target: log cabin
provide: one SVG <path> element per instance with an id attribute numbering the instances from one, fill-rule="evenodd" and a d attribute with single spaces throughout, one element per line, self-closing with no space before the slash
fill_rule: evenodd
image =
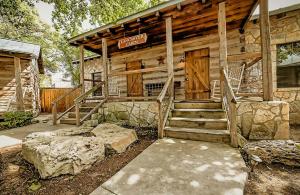
<path id="1" fill-rule="evenodd" d="M 0 81 L 0 115 L 6 112 L 11 111 L 31 111 L 35 114 L 38 114 L 40 109 L 39 86 L 39 75 L 44 73 L 41 54 L 41 50 L 40 46 L 28 43 L 4 39 L 0 39 L 0 62 L 1 66 L 0 73 L 1 74 Z"/>
<path id="2" fill-rule="evenodd" d="M 165 137 L 229 143 L 234 147 L 240 146 L 245 141 L 245 137 L 241 131 L 250 124 L 255 136 L 261 132 L 265 132 L 266 136 L 273 136 L 267 139 L 285 138 L 289 132 L 289 127 L 286 122 L 288 117 L 282 114 L 286 109 L 272 115 L 273 118 L 257 122 L 256 119 L 273 109 L 286 107 L 285 102 L 273 102 L 274 97 L 273 74 L 274 70 L 271 59 L 270 24 L 268 6 L 268 0 L 172 0 L 79 35 L 70 39 L 68 43 L 80 49 L 80 58 L 78 62 L 80 69 L 80 86 L 82 95 L 75 100 L 74 106 L 58 116 L 55 108 L 56 100 L 53 104 L 53 112 L 54 124 L 61 118 L 60 122 L 81 125 L 86 119 L 93 118 L 93 114 L 98 112 L 107 120 L 129 120 L 129 125 L 146 126 L 154 126 L 158 128 L 158 134 L 160 138 Z M 260 12 L 259 17 L 260 51 L 250 52 L 246 51 L 246 28 L 258 4 Z M 245 91 L 241 90 L 245 69 L 254 66 L 258 67 L 260 63 L 261 80 L 261 88 L 255 90 L 251 87 L 244 87 Z M 94 58 L 85 58 L 85 49 L 98 55 Z M 271 131 L 266 123 L 271 121 L 274 132 L 268 133 Z M 274 128 L 274 122 L 278 125 Z M 250 119 L 245 123 L 245 119 Z"/>

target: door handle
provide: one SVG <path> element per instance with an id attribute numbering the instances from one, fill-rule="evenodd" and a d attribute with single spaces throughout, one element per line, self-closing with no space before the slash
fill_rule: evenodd
<path id="1" fill-rule="evenodd" d="M 189 81 L 189 80 L 186 76 L 185 81 Z"/>

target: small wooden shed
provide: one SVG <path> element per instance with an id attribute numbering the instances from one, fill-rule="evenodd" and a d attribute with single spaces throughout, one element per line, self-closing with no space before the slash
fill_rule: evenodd
<path id="1" fill-rule="evenodd" d="M 0 74 L 0 113 L 2 114 L 8 111 L 31 111 L 35 113 L 38 113 L 40 109 L 39 90 L 39 74 L 43 74 L 44 72 L 42 61 L 41 49 L 40 46 L 28 43 L 4 39 L 0 39 L 0 67 L 1 65 Z"/>

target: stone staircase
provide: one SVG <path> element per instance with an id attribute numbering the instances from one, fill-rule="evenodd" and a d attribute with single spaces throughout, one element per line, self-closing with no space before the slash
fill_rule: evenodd
<path id="1" fill-rule="evenodd" d="M 60 124 L 65 124 L 76 125 L 76 117 L 75 108 L 72 109 L 72 110 L 63 117 L 60 120 Z M 80 109 L 80 117 L 81 119 L 89 113 L 98 103 L 99 102 L 86 102 L 81 105 L 79 111 Z M 91 120 L 91 117 L 87 120 L 88 122 L 90 118 Z"/>
<path id="2" fill-rule="evenodd" d="M 230 143 L 230 135 L 227 129 L 227 120 L 225 111 L 222 108 L 222 104 L 219 102 L 209 102 L 211 101 L 195 102 L 182 101 L 180 102 L 174 102 L 174 108 L 171 112 L 171 116 L 169 116 L 168 123 L 164 130 L 166 138 L 167 137 L 192 140 L 212 142 L 226 143 Z"/>

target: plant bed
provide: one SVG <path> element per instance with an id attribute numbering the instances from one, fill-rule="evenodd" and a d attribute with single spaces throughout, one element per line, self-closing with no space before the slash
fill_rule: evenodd
<path id="1" fill-rule="evenodd" d="M 287 165 L 280 163 L 268 163 L 263 161 L 259 163 L 254 163 L 253 158 L 251 164 L 249 157 L 245 151 L 246 150 L 241 150 L 241 153 L 244 159 L 246 164 L 249 168 L 249 170 L 253 169 L 253 172 L 249 171 L 248 180 L 245 187 L 245 195 L 251 195 L 264 194 L 273 195 L 278 194 L 291 195 L 300 194 L 300 167 L 295 167 Z"/>
<path id="2" fill-rule="evenodd" d="M 12 112 L 8 112 L 4 113 L 2 120 L 0 122 L 0 130 L 10 129 L 20 127 L 26 126 L 32 124 L 33 118 L 33 114 L 30 112 L 19 111 L 16 111 Z"/>
<path id="3" fill-rule="evenodd" d="M 136 129 L 139 140 L 133 144 L 123 153 L 110 155 L 103 160 L 95 163 L 91 168 L 83 171 L 79 174 L 74 176 L 67 175 L 45 180 L 40 179 L 40 176 L 33 166 L 22 159 L 22 156 L 19 150 L 12 151 L 8 153 L 2 154 L 2 159 L 4 167 L 0 181 L 0 188 L 1 194 L 27 194 L 31 192 L 34 194 L 77 194 L 88 194 L 101 185 L 132 160 L 156 140 L 157 131 L 150 129 L 140 129 Z M 17 165 L 18 170 L 9 172 L 5 171 L 8 166 Z"/>
<path id="4" fill-rule="evenodd" d="M 278 164 L 273 164 L 269 165 L 263 164 L 258 164 L 254 169 L 254 171 L 249 174 L 248 181 L 245 188 L 245 195 L 249 195 L 266 194 L 271 195 L 276 194 L 293 195 L 300 194 L 300 168 L 294 168 L 289 166 Z"/>

